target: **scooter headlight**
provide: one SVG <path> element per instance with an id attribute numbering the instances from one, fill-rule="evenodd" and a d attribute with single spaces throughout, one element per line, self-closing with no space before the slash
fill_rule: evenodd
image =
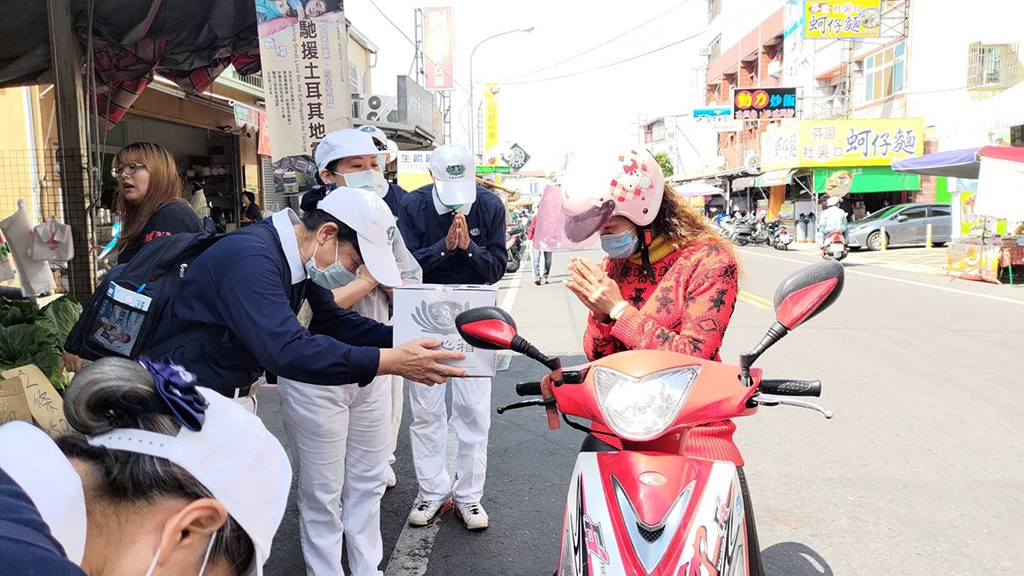
<path id="1" fill-rule="evenodd" d="M 689 395 L 696 377 L 699 373 L 699 366 L 689 366 L 661 371 L 638 379 L 603 366 L 594 368 L 592 374 L 599 406 L 606 422 L 617 436 L 626 440 L 645 441 L 657 437 L 665 431 L 673 421 Z"/>

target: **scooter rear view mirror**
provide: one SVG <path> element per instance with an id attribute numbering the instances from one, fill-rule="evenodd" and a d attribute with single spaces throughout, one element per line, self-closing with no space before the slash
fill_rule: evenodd
<path id="1" fill-rule="evenodd" d="M 777 289 L 774 300 L 777 322 L 788 330 L 792 330 L 826 309 L 838 298 L 842 291 L 844 282 L 844 266 L 836 261 L 826 261 L 801 269 L 787 278 Z"/>
<path id="2" fill-rule="evenodd" d="M 502 308 L 493 306 L 470 309 L 461 313 L 456 318 L 456 326 L 464 341 L 473 347 L 489 350 L 511 350 L 513 340 L 518 334 L 514 319 Z"/>

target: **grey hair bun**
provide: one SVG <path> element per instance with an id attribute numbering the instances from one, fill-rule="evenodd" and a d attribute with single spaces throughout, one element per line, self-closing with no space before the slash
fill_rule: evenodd
<path id="1" fill-rule="evenodd" d="M 174 435 L 180 427 L 156 391 L 153 375 L 137 362 L 121 358 L 110 357 L 100 359 L 86 367 L 74 377 L 65 394 L 64 401 L 65 416 L 70 426 L 77 431 L 88 436 L 98 435 L 116 428 L 133 428 Z"/>

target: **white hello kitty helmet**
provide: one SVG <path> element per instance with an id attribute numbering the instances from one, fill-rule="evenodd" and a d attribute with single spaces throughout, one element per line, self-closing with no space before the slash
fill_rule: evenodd
<path id="1" fill-rule="evenodd" d="M 664 193 L 664 178 L 661 168 L 651 153 L 647 150 L 632 148 L 618 154 L 613 153 L 575 159 L 567 169 L 563 179 L 563 186 L 566 236 L 572 241 L 581 241 L 600 231 L 612 216 L 622 216 L 641 228 L 652 223 L 660 209 Z"/>

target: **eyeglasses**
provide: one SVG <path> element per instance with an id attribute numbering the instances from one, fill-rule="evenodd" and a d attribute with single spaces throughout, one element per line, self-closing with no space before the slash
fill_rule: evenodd
<path id="1" fill-rule="evenodd" d="M 112 170 L 111 175 L 116 178 L 116 177 L 120 176 L 122 172 L 127 175 L 134 175 L 139 168 L 145 168 L 145 165 L 140 163 L 133 163 L 124 165 Z"/>

